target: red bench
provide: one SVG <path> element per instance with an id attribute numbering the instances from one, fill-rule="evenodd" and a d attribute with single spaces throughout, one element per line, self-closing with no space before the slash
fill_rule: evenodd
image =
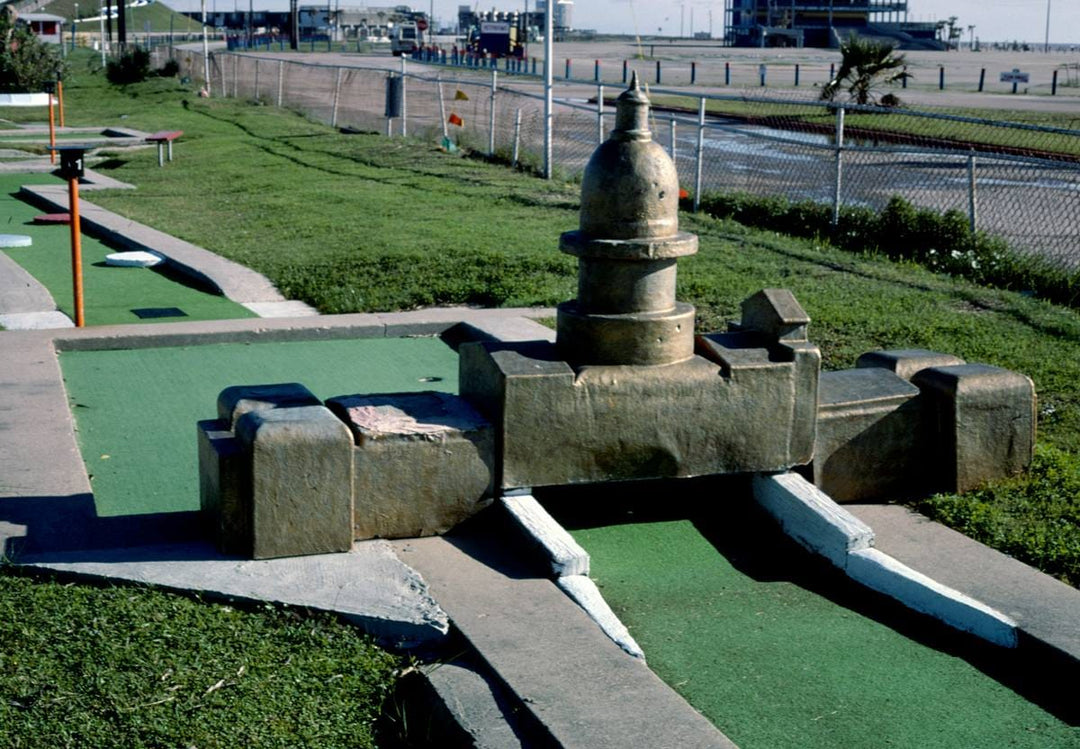
<path id="1" fill-rule="evenodd" d="M 145 140 L 156 144 L 158 149 L 158 157 L 159 167 L 164 165 L 166 151 L 169 162 L 173 161 L 173 150 L 172 145 L 173 141 L 182 135 L 184 131 L 159 131 L 147 136 Z"/>

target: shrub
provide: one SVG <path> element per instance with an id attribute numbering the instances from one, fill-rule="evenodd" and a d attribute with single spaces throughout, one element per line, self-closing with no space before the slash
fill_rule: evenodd
<path id="1" fill-rule="evenodd" d="M 116 58 L 107 62 L 106 76 L 110 83 L 117 85 L 124 85 L 141 82 L 149 77 L 151 70 L 149 51 L 138 47 L 129 47 Z"/>
<path id="2" fill-rule="evenodd" d="M 931 270 L 965 278 L 984 285 L 1007 289 L 1029 291 L 1053 302 L 1075 307 L 1080 306 L 1080 272 L 1065 270 L 1042 258 L 1021 254 L 1013 250 L 1000 238 L 981 232 L 971 232 L 967 217 L 958 210 L 942 212 L 916 207 L 902 197 L 894 196 L 880 212 L 864 207 L 842 207 L 834 227 L 831 206 L 813 201 L 793 202 L 781 196 L 756 196 L 744 193 L 706 194 L 701 201 L 702 210 L 718 218 L 729 218 L 745 225 L 802 237 L 828 240 L 836 247 L 850 251 L 879 253 L 894 259 L 915 262 Z"/>
<path id="3" fill-rule="evenodd" d="M 980 489 L 961 495 L 936 495 L 915 504 L 915 509 L 969 536 L 1011 555 L 1075 586 L 1080 584 L 1080 459 L 1054 448 L 1040 447 L 1027 475 L 991 483 Z"/>
<path id="4" fill-rule="evenodd" d="M 24 25 L 15 25 L 7 12 L 0 11 L 0 93 L 35 93 L 44 91 L 46 83 L 57 80 L 57 76 L 64 73 L 65 65 L 54 47 L 45 44 Z"/>
<path id="5" fill-rule="evenodd" d="M 158 69 L 157 74 L 162 77 L 176 77 L 179 73 L 180 69 L 179 64 L 175 59 L 169 59 L 162 67 Z"/>

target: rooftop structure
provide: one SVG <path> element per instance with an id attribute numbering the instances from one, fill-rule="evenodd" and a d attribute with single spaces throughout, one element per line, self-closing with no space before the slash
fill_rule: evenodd
<path id="1" fill-rule="evenodd" d="M 837 47 L 842 39 L 852 33 L 862 36 L 877 36 L 895 39 L 902 48 L 944 48 L 936 38 L 935 23 L 914 23 L 908 21 L 908 5 L 906 0 L 725 0 L 725 39 L 733 46 L 751 47 L 784 46 Z"/>

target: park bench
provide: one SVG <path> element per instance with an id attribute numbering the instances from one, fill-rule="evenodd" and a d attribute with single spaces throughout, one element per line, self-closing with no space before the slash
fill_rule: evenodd
<path id="1" fill-rule="evenodd" d="M 173 161 L 173 141 L 182 135 L 184 131 L 159 131 L 146 136 L 146 141 L 157 145 L 158 161 L 159 167 L 164 165 L 166 151 L 168 161 Z"/>

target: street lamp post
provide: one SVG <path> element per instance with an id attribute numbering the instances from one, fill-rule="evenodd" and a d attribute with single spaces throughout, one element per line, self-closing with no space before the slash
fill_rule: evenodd
<path id="1" fill-rule="evenodd" d="M 1047 0 L 1046 23 L 1046 28 L 1044 46 L 1044 53 L 1049 52 L 1049 39 L 1051 11 L 1051 0 Z"/>
<path id="2" fill-rule="evenodd" d="M 553 99 L 552 87 L 553 83 L 553 8 L 556 0 L 546 0 L 545 7 L 544 74 L 544 174 L 545 179 L 551 179 L 552 175 Z"/>
<path id="3" fill-rule="evenodd" d="M 209 57 L 207 30 L 207 23 L 206 0 L 201 0 L 201 11 L 203 31 L 203 59 L 205 90 L 208 97 L 211 91 Z"/>

